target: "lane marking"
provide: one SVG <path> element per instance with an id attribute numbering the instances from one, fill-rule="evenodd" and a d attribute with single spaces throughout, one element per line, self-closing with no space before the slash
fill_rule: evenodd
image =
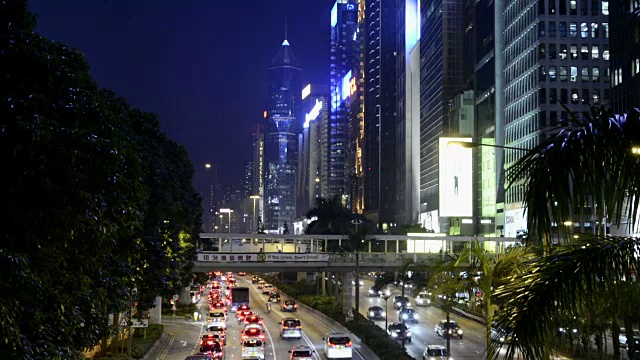
<path id="1" fill-rule="evenodd" d="M 169 351 L 172 346 L 175 339 L 175 335 L 173 333 L 169 332 L 166 333 L 171 337 L 167 346 L 164 350 L 162 354 L 160 355 L 159 360 L 164 360 L 164 359 L 167 355 Z"/>

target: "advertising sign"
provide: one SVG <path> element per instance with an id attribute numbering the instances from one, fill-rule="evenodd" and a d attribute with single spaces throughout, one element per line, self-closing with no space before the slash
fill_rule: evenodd
<path id="1" fill-rule="evenodd" d="M 519 209 L 507 210 L 506 209 L 505 214 L 504 237 L 510 237 L 515 238 L 518 230 L 527 229 L 527 218 L 526 220 L 524 209 L 520 208 Z"/>
<path id="2" fill-rule="evenodd" d="M 461 146 L 460 142 L 471 142 L 472 138 L 439 138 L 439 194 L 440 216 L 445 217 L 468 217 L 473 215 L 472 192 L 473 185 L 472 176 L 473 172 L 472 161 L 472 149 Z"/>
<path id="3" fill-rule="evenodd" d="M 198 253 L 198 261 L 221 263 L 237 263 L 260 262 L 325 262 L 329 261 L 329 254 L 305 253 L 208 253 Z"/>

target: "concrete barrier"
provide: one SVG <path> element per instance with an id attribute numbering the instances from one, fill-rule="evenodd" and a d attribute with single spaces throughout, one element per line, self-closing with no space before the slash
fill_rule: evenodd
<path id="1" fill-rule="evenodd" d="M 152 347 L 142 359 L 143 360 L 155 360 L 164 358 L 164 355 L 166 355 L 166 350 L 171 347 L 176 336 L 168 332 L 164 332 L 159 339 Z"/>

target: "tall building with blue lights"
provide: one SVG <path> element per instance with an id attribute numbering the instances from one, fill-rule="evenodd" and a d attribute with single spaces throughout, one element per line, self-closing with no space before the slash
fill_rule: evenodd
<path id="1" fill-rule="evenodd" d="M 300 117 L 301 69 L 296 58 L 291 50 L 289 42 L 285 39 L 273 60 L 269 72 L 269 78 L 267 107 L 265 119 L 265 161 L 266 165 L 264 187 L 265 194 L 264 203 L 265 219 L 264 224 L 267 231 L 281 233 L 286 222 L 290 228 L 296 213 L 296 180 L 298 145 L 298 132 L 302 122 Z"/>
<path id="2" fill-rule="evenodd" d="M 358 0 L 337 0 L 331 11 L 330 82 L 330 113 L 328 135 L 328 170 L 329 174 L 327 196 L 339 196 L 345 205 L 350 205 L 350 186 L 351 168 L 349 160 L 349 141 L 350 97 L 352 93 L 352 85 L 355 90 L 355 77 L 358 66 Z"/>

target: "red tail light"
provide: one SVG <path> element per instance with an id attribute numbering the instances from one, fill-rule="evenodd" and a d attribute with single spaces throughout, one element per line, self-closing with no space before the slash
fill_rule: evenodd
<path id="1" fill-rule="evenodd" d="M 260 339 L 264 339 L 264 335 L 260 335 L 259 337 Z"/>
<path id="2" fill-rule="evenodd" d="M 200 346 L 201 345 L 205 344 L 204 343 L 204 340 L 201 340 Z"/>
<path id="3" fill-rule="evenodd" d="M 335 344 L 330 341 L 328 343 L 329 346 L 334 346 Z"/>
<path id="4" fill-rule="evenodd" d="M 297 308 L 297 304 L 296 304 L 292 307 Z"/>
<path id="5" fill-rule="evenodd" d="M 212 345 L 213 343 L 213 341 L 207 341 L 207 344 Z"/>
<path id="6" fill-rule="evenodd" d="M 352 345 L 351 341 L 349 341 L 346 345 L 347 347 L 351 347 Z"/>
<path id="7" fill-rule="evenodd" d="M 301 329 L 301 326 L 296 326 L 296 329 Z"/>

